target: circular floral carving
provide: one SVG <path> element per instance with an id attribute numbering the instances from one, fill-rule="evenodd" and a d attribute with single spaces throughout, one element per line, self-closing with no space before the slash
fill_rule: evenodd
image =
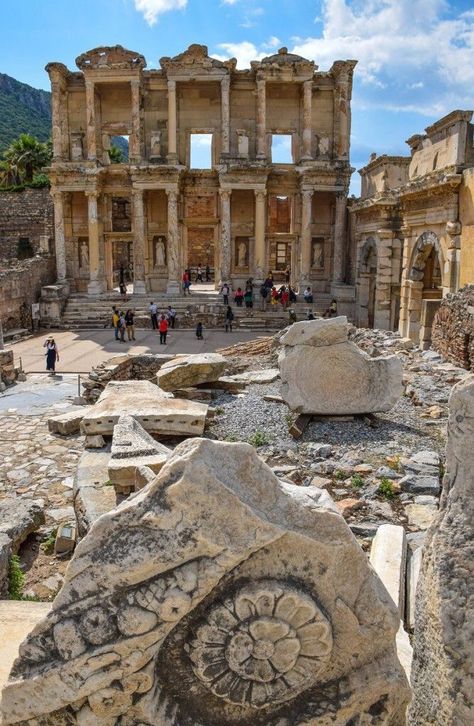
<path id="1" fill-rule="evenodd" d="M 255 584 L 243 587 L 232 598 L 213 606 L 207 613 L 205 622 L 197 628 L 194 638 L 187 644 L 195 675 L 216 695 L 234 704 L 247 704 L 257 708 L 289 700 L 315 682 L 318 674 L 327 662 L 332 650 L 332 633 L 330 624 L 311 597 L 291 586 L 271 581 L 261 581 Z"/>

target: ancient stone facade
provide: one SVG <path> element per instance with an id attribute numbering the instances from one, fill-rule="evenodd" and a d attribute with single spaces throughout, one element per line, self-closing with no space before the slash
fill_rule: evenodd
<path id="1" fill-rule="evenodd" d="M 71 290 L 99 294 L 118 285 L 120 266 L 134 285 L 134 292 L 157 291 L 178 292 L 183 268 L 210 265 L 215 282 L 226 280 L 240 285 L 251 276 L 257 284 L 271 268 L 284 279 L 285 268 L 290 266 L 293 283 L 351 300 L 354 288 L 347 288 L 346 199 L 350 175 L 349 154 L 351 88 L 355 61 L 336 61 L 328 72 L 319 72 L 314 63 L 281 49 L 277 54 L 251 63 L 251 69 L 237 70 L 235 58 L 224 62 L 209 57 L 206 46 L 193 45 L 174 58 L 161 58 L 159 70 L 146 70 L 144 57 L 118 46 L 93 49 L 77 58 L 78 72 L 72 72 L 59 62 L 47 65 L 52 85 L 54 157 L 50 171 L 54 204 L 58 282 L 68 280 Z M 109 151 L 112 137 L 120 135 L 129 138 L 128 162 L 111 165 Z M 209 169 L 192 169 L 191 153 L 195 139 L 210 143 Z M 283 164 L 276 156 L 279 142 L 288 144 L 288 157 Z"/>
<path id="2" fill-rule="evenodd" d="M 54 233 L 53 204 L 48 188 L 42 189 L 27 189 L 17 192 L 0 191 L 0 260 L 6 261 L 21 258 L 27 258 L 37 254 L 47 255 L 54 251 Z"/>
<path id="3" fill-rule="evenodd" d="M 449 292 L 456 291 L 462 284 L 473 281 L 474 263 L 474 163 L 472 111 L 454 111 L 426 129 L 425 135 L 413 135 L 407 142 L 411 149 L 411 157 L 373 156 L 367 166 L 360 170 L 362 178 L 362 196 L 351 208 L 351 226 L 354 252 L 356 288 L 356 324 L 391 329 L 399 328 L 401 334 L 426 347 L 431 339 L 432 322 L 440 300 Z"/>
<path id="4" fill-rule="evenodd" d="M 449 361 L 468 370 L 474 370 L 474 285 L 467 285 L 456 293 L 450 294 L 442 301 L 434 319 L 432 333 L 432 347 L 440 353 Z"/>
<path id="5" fill-rule="evenodd" d="M 31 329 L 33 325 L 32 314 L 32 304 L 38 302 L 43 286 L 47 285 L 54 279 L 55 273 L 54 257 L 38 255 L 33 258 L 21 261 L 12 262 L 0 270 L 0 315 L 4 331 L 25 328 Z"/>

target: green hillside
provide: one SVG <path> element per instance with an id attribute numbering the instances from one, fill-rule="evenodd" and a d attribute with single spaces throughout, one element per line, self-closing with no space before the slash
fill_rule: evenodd
<path id="1" fill-rule="evenodd" d="M 51 126 L 50 93 L 43 90 L 35 89 L 28 85 L 20 82 L 5 74 L 0 74 L 0 156 L 8 145 L 22 133 L 27 133 L 42 141 L 46 141 L 51 135 Z"/>

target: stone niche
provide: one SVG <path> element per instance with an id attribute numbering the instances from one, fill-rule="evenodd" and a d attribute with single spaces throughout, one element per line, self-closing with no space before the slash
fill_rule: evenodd
<path id="1" fill-rule="evenodd" d="M 363 724 L 403 724 L 410 691 L 394 647 L 400 617 L 392 601 L 328 494 L 314 487 L 301 487 L 279 480 L 249 444 L 217 442 L 198 438 L 179 444 L 155 479 L 121 505 L 99 518 L 77 548 L 51 612 L 24 641 L 4 691 L 1 709 L 5 724 L 107 726 L 300 726 Z"/>

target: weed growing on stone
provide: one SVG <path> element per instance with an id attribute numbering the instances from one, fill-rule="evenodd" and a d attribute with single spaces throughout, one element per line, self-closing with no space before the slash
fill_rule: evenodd
<path id="1" fill-rule="evenodd" d="M 360 488 L 364 486 L 364 481 L 363 477 L 359 474 L 354 474 L 351 478 L 351 485 L 356 488 Z"/>
<path id="2" fill-rule="evenodd" d="M 47 538 L 42 545 L 43 549 L 46 554 L 52 554 L 54 550 L 54 547 L 57 534 L 57 527 L 51 531 L 51 532 Z"/>
<path id="3" fill-rule="evenodd" d="M 9 599 L 14 600 L 19 600 L 23 599 L 23 591 L 25 576 L 20 565 L 20 560 L 18 555 L 13 555 L 11 558 L 9 568 L 9 586 L 8 591 Z"/>
<path id="4" fill-rule="evenodd" d="M 339 481 L 345 480 L 346 476 L 344 473 L 344 472 L 337 470 L 334 474 L 335 479 Z"/>
<path id="5" fill-rule="evenodd" d="M 257 431 L 249 438 L 248 443 L 249 443 L 256 448 L 263 446 L 269 443 L 269 439 L 265 433 L 261 431 Z"/>
<path id="6" fill-rule="evenodd" d="M 381 481 L 379 486 L 378 493 L 388 499 L 394 498 L 395 494 L 393 484 L 387 477 L 382 477 Z"/>

